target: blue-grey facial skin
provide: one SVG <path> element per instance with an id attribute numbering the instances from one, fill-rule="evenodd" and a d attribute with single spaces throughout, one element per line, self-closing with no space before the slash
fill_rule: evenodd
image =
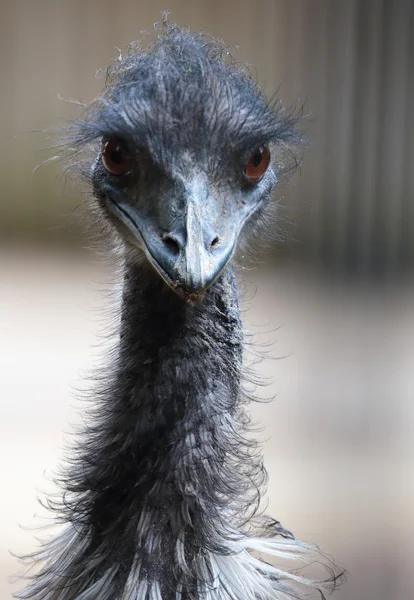
<path id="1" fill-rule="evenodd" d="M 268 105 L 252 79 L 235 64 L 223 64 L 221 46 L 203 43 L 196 38 L 177 34 L 178 38 L 161 40 L 147 55 L 133 55 L 125 60 L 79 130 L 78 145 L 109 139 L 121 143 L 130 160 L 130 170 L 124 175 L 111 175 L 104 167 L 102 157 L 98 155 L 91 170 L 95 195 L 106 214 L 120 230 L 125 241 L 132 248 L 139 248 L 167 283 L 178 292 L 200 296 L 217 278 L 235 251 L 240 233 L 268 204 L 277 179 L 275 165 L 279 164 L 278 152 L 298 141 L 294 118 L 286 114 L 281 105 Z M 250 156 L 263 144 L 270 148 L 272 162 L 262 178 L 254 182 L 249 181 L 244 174 L 244 168 Z"/>
<path id="2" fill-rule="evenodd" d="M 141 249 L 154 267 L 170 286 L 177 290 L 198 295 L 213 283 L 234 253 L 241 230 L 254 213 L 265 204 L 276 181 L 275 173 L 269 168 L 261 180 L 255 183 L 248 183 L 243 173 L 243 162 L 239 163 L 233 182 L 217 180 L 193 160 L 188 152 L 184 152 L 180 166 L 176 163 L 174 172 L 168 172 L 148 163 L 148 159 L 141 162 L 139 154 L 130 152 L 131 169 L 125 176 L 112 175 L 104 170 L 101 159 L 97 164 L 94 175 L 95 186 L 101 201 L 122 227 L 124 236 L 132 246 Z"/>

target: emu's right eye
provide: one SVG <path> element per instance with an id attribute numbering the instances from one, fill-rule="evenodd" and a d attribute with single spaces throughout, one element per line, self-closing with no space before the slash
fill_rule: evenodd
<path id="1" fill-rule="evenodd" d="M 271 156 L 270 151 L 267 145 L 263 145 L 256 149 L 250 157 L 244 168 L 244 172 L 246 179 L 252 183 L 257 183 L 261 179 L 268 168 L 270 163 Z"/>
<path id="2" fill-rule="evenodd" d="M 122 176 L 129 172 L 131 167 L 131 162 L 125 147 L 121 142 L 113 140 L 108 140 L 103 142 L 102 159 L 105 169 L 111 174 L 117 176 Z"/>

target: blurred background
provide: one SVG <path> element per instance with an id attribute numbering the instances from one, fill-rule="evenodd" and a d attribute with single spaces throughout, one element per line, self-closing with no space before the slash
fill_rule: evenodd
<path id="1" fill-rule="evenodd" d="M 85 375 L 99 356 L 99 333 L 105 325 L 106 290 L 117 277 L 105 261 L 93 258 L 82 228 L 77 225 L 84 201 L 81 186 L 62 175 L 62 164 L 48 163 L 34 173 L 37 166 L 55 153 L 47 149 L 54 142 L 40 130 L 61 126 L 82 114 L 82 109 L 60 98 L 89 104 L 103 88 L 102 70 L 132 41 L 141 38 L 167 8 L 172 20 L 196 30 L 205 30 L 238 47 L 237 58 L 247 62 L 270 98 L 275 92 L 288 105 L 304 105 L 310 144 L 299 173 L 278 192 L 285 244 L 276 243 L 269 258 L 255 270 L 245 271 L 245 324 L 259 342 L 273 343 L 268 357 L 255 368 L 272 383 L 259 394 L 275 397 L 273 403 L 252 406 L 253 417 L 263 428 L 265 460 L 270 474 L 269 511 L 299 537 L 319 544 L 350 572 L 348 581 L 336 595 L 339 600 L 409 600 L 414 590 L 414 478 L 414 408 L 411 400 L 414 390 L 414 316 L 413 311 L 414 215 L 414 3 L 410 0 L 224 0 L 116 0 L 0 0 L 0 302 L 3 316 L 0 320 L 0 467 L 3 474 L 0 507 L 0 598 L 10 598 L 15 586 L 6 579 L 18 571 L 18 563 L 9 552 L 26 553 L 34 547 L 33 533 L 20 530 L 19 525 L 32 526 L 34 513 L 41 514 L 35 495 L 50 487 L 47 479 L 58 463 L 65 432 L 78 417 L 71 390 L 83 386 Z"/>

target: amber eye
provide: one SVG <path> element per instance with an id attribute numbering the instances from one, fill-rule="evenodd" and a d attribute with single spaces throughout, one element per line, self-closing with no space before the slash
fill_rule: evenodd
<path id="1" fill-rule="evenodd" d="M 263 176 L 267 169 L 269 165 L 270 161 L 270 151 L 267 146 L 263 145 L 258 148 L 254 152 L 250 157 L 247 163 L 244 168 L 244 173 L 247 179 L 252 182 L 257 182 Z"/>
<path id="2" fill-rule="evenodd" d="M 117 141 L 111 140 L 103 141 L 102 160 L 107 171 L 113 175 L 120 176 L 124 175 L 129 171 L 131 166 L 130 159 L 123 144 Z"/>

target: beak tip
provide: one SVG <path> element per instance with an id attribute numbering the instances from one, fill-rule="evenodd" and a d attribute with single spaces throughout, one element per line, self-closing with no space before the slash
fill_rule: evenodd
<path id="1" fill-rule="evenodd" d="M 203 298 L 206 292 L 214 283 L 220 275 L 227 261 L 215 260 L 201 268 L 192 268 L 187 264 L 187 268 L 179 267 L 176 270 L 175 282 L 177 287 L 181 289 L 185 295 L 195 300 Z"/>

